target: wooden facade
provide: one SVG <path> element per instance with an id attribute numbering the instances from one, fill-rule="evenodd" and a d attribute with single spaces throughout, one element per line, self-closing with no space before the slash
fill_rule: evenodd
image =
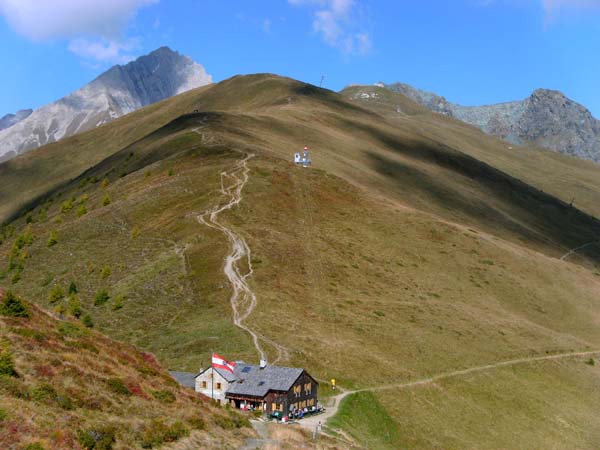
<path id="1" fill-rule="evenodd" d="M 235 408 L 246 408 L 250 407 L 270 413 L 275 411 L 279 411 L 287 415 L 291 410 L 316 407 L 318 402 L 318 382 L 311 377 L 305 370 L 300 375 L 287 391 L 274 390 L 270 389 L 264 397 L 226 393 L 226 397 Z"/>

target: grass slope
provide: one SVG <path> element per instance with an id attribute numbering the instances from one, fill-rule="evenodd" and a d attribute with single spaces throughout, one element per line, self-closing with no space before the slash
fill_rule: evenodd
<path id="1" fill-rule="evenodd" d="M 86 448 L 153 448 L 178 440 L 189 440 L 202 445 L 202 448 L 236 448 L 250 432 L 245 418 L 211 405 L 209 401 L 186 389 L 179 387 L 149 353 L 143 353 L 128 345 L 116 342 L 72 320 L 57 320 L 32 305 L 22 302 L 28 312 L 28 317 L 11 317 L 4 310 L 0 316 L 0 325 L 2 329 L 0 367 L 0 447 L 5 448 L 30 448 L 61 449 Z M 12 362 L 13 371 L 7 370 L 8 361 Z"/>
<path id="2" fill-rule="evenodd" d="M 204 108 L 201 113 L 185 115 L 111 154 L 66 184 L 52 190 L 6 230 L 0 249 L 0 268 L 4 268 L 4 282 L 41 305 L 69 313 L 69 300 L 50 297 L 56 286 L 66 291 L 71 282 L 77 284 L 82 308 L 106 333 L 153 351 L 169 367 L 193 371 L 206 363 L 212 349 L 248 362 L 257 359 L 249 337 L 231 325 L 230 291 L 221 269 L 227 249 L 224 237 L 197 223 L 194 216 L 220 202 L 220 173 L 247 152 L 256 153 L 242 203 L 221 218 L 246 238 L 253 253 L 251 285 L 258 295 L 258 307 L 248 320 L 250 326 L 291 350 L 290 364 L 303 366 L 320 379 L 337 378 L 344 387 L 366 387 L 412 380 L 444 372 L 518 358 L 600 348 L 600 274 L 595 267 L 598 248 L 586 248 L 578 265 L 556 258 L 567 250 L 597 236 L 597 220 L 545 192 L 530 179 L 527 184 L 508 171 L 435 139 L 401 127 L 379 113 L 350 104 L 336 94 L 275 76 L 236 77 L 192 95 Z M 421 447 L 460 448 L 456 422 L 430 412 L 437 407 L 455 408 L 473 431 L 461 441 L 465 447 L 505 448 L 518 446 L 507 430 L 521 425 L 509 401 L 489 402 L 498 392 L 507 369 L 450 382 L 462 397 L 445 405 L 440 397 L 418 404 L 410 422 L 403 413 L 408 390 L 362 395 L 348 403 L 373 404 L 373 426 L 361 424 L 361 408 L 348 407 L 338 424 L 358 440 L 373 442 L 374 448 Z M 524 406 L 546 395 L 560 398 L 566 379 L 573 383 L 567 420 L 591 420 L 590 403 L 599 401 L 588 367 L 576 359 L 563 365 L 546 364 L 544 378 L 533 370 L 522 376 Z M 546 415 L 536 413 L 527 422 L 539 432 L 527 434 L 524 446 L 543 449 L 555 427 Z M 555 448 L 568 448 L 569 439 L 588 449 L 595 436 L 593 429 L 566 428 Z M 314 169 L 301 169 L 288 162 L 293 151 L 306 143 L 313 148 Z M 380 414 L 396 433 L 388 440 L 376 439 Z M 502 413 L 503 425 L 490 435 L 488 418 Z M 103 288 L 111 297 L 105 302 L 95 300 Z M 482 407 L 459 410 L 460 401 Z M 437 426 L 434 439 L 427 434 L 430 422 Z M 582 392 L 589 392 L 589 403 L 577 401 Z M 498 387 L 485 378 L 498 376 Z M 481 147 L 490 141 L 482 134 Z"/>

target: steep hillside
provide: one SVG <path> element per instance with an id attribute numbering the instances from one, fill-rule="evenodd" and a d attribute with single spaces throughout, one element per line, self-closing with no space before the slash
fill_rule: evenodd
<path id="1" fill-rule="evenodd" d="M 247 419 L 214 406 L 206 399 L 177 385 L 151 354 L 142 352 L 128 345 L 116 342 L 72 319 L 57 319 L 7 292 L 0 293 L 0 324 L 2 331 L 0 358 L 0 444 L 1 448 L 92 449 L 156 448 L 168 442 L 180 441 L 180 445 L 194 445 L 198 448 L 236 448 L 251 434 Z M 78 294 L 72 294 L 69 303 L 73 304 Z"/>
<path id="2" fill-rule="evenodd" d="M 588 109 L 568 98 L 557 90 L 539 89 L 523 100 L 483 106 L 464 106 L 448 102 L 445 98 L 433 93 L 420 90 L 403 83 L 384 85 L 388 89 L 404 95 L 431 110 L 457 119 L 476 126 L 487 133 L 497 136 L 517 145 L 532 144 L 580 158 L 600 162 L 600 121 L 594 118 Z"/>
<path id="3" fill-rule="evenodd" d="M 140 108 L 172 96 L 210 83 L 211 79 L 202 66 L 166 47 L 162 47 L 123 66 L 119 65 L 113 67 L 82 88 L 55 102 L 38 109 L 5 129 L 0 128 L 0 161 L 8 159 L 32 149 L 96 127 Z"/>
<path id="4" fill-rule="evenodd" d="M 566 202 L 596 217 L 600 217 L 600 209 L 597 199 L 600 194 L 599 170 L 597 165 L 590 162 L 526 146 L 511 146 L 504 141 L 489 136 L 477 129 L 462 122 L 440 114 L 431 114 L 421 105 L 413 102 L 405 96 L 377 86 L 357 86 L 341 91 L 344 97 L 354 103 L 374 111 L 383 116 L 397 126 L 439 142 L 488 164 Z"/>
<path id="5" fill-rule="evenodd" d="M 244 238 L 251 252 L 238 268 L 257 297 L 246 321 L 273 362 L 284 348 L 282 363 L 304 367 L 320 380 L 336 379 L 342 388 L 363 390 L 347 398 L 339 416 L 332 424 L 370 448 L 545 448 L 551 440 L 557 448 L 593 448 L 598 436 L 594 424 L 598 393 L 598 365 L 585 364 L 600 347 L 600 284 L 596 220 L 549 193 L 545 186 L 570 171 L 565 187 L 577 191 L 577 174 L 594 175 L 594 166 L 547 152 L 533 153 L 546 164 L 547 176 L 518 177 L 519 162 L 510 165 L 501 142 L 457 121 L 432 114 L 404 97 L 376 103 L 350 98 L 274 75 L 240 76 L 154 105 L 80 137 L 82 159 L 45 191 L 37 184 L 39 198 L 1 231 L 0 262 L 4 279 L 16 292 L 46 307 L 69 313 L 69 302 L 59 293 L 76 284 L 82 308 L 105 333 L 152 352 L 171 369 L 192 371 L 207 364 L 212 349 L 234 358 L 255 362 L 259 357 L 249 334 L 232 323 L 231 290 L 222 265 L 230 250 L 226 235 L 199 222 L 199 216 L 229 200 L 222 190 L 241 176 L 232 169 L 249 154 L 247 178 L 239 205 L 219 215 L 219 221 Z M 74 153 L 76 145 L 68 141 L 32 152 L 23 161 L 23 174 L 51 154 L 58 160 Z M 290 162 L 292 153 L 306 144 L 312 149 L 313 168 L 296 167 Z M 129 135 L 107 149 L 109 132 Z M 137 139 L 135 126 L 149 130 Z M 331 394 L 325 380 L 319 392 Z M 515 435 L 511 430 L 536 430 Z M 567 253 L 587 242 L 586 248 Z"/>

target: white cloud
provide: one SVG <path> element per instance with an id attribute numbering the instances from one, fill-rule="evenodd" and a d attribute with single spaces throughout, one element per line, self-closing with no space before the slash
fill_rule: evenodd
<path id="1" fill-rule="evenodd" d="M 369 33 L 361 29 L 357 19 L 357 4 L 355 0 L 288 0 L 289 3 L 295 6 L 302 6 L 312 8 L 313 20 L 312 27 L 315 32 L 320 35 L 325 42 L 331 46 L 339 49 L 346 54 L 366 54 L 372 49 L 372 43 Z"/>
<path id="2" fill-rule="evenodd" d="M 136 12 L 144 6 L 158 2 L 160 0 L 0 0 L 0 13 L 11 27 L 18 33 L 35 42 L 39 42 L 54 39 L 70 39 L 69 49 L 78 55 L 106 62 L 119 62 L 127 58 L 124 54 L 129 44 L 123 43 L 122 35 L 123 31 Z"/>
<path id="3" fill-rule="evenodd" d="M 109 41 L 106 40 L 92 41 L 82 38 L 78 38 L 71 41 L 68 47 L 71 52 L 87 60 L 94 60 L 103 63 L 114 63 L 125 64 L 135 58 L 129 52 L 138 46 L 136 40 L 129 40 L 125 42 Z"/>

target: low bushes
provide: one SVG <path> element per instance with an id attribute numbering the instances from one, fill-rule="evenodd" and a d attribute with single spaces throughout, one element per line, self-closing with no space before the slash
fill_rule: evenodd
<path id="1" fill-rule="evenodd" d="M 159 390 L 157 391 L 152 391 L 152 393 L 153 397 L 165 403 L 171 403 L 175 402 L 176 398 L 174 394 L 171 391 L 167 390 Z"/>
<path id="2" fill-rule="evenodd" d="M 28 309 L 20 299 L 10 291 L 7 291 L 4 296 L 0 305 L 0 314 L 4 315 L 4 316 L 28 318 L 30 315 Z"/>
<path id="3" fill-rule="evenodd" d="M 165 443 L 177 441 L 181 438 L 189 435 L 189 429 L 181 422 L 177 421 L 170 425 L 165 424 L 163 421 L 158 420 L 154 420 L 144 431 L 141 436 L 141 444 L 142 448 L 155 448 L 160 446 Z"/>
<path id="4" fill-rule="evenodd" d="M 84 449 L 91 450 L 111 450 L 116 442 L 115 429 L 108 427 L 101 427 L 97 428 L 92 428 L 84 430 L 80 430 L 78 434 L 78 442 Z"/>
<path id="5" fill-rule="evenodd" d="M 131 396 L 132 394 L 129 389 L 121 379 L 117 378 L 111 378 L 106 381 L 107 385 L 111 391 L 115 393 L 120 395 Z"/>

